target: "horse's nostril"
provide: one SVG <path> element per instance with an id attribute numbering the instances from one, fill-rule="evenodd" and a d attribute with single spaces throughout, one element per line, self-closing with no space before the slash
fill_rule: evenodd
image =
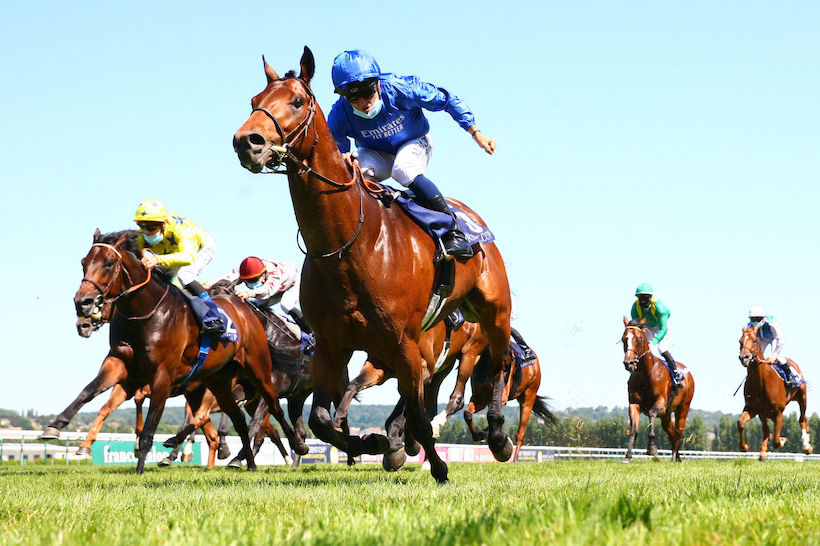
<path id="1" fill-rule="evenodd" d="M 257 133 L 251 133 L 248 137 L 248 142 L 254 146 L 260 147 L 264 146 L 266 142 L 264 137 Z"/>

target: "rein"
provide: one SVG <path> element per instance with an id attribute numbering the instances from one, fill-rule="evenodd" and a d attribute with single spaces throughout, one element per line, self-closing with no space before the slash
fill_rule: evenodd
<path id="1" fill-rule="evenodd" d="M 93 243 L 92 247 L 100 247 L 112 250 L 118 257 L 117 265 L 118 269 L 115 274 L 111 276 L 111 281 L 103 288 L 96 282 L 86 277 L 83 278 L 81 282 L 87 282 L 96 288 L 103 298 L 101 304 L 108 303 L 112 304 L 123 297 L 132 294 L 149 283 L 152 277 L 152 268 L 148 268 L 146 278 L 143 282 L 133 285 L 133 281 L 128 271 L 123 265 L 123 257 L 121 253 L 117 248 L 110 244 L 104 243 Z M 132 286 L 112 297 L 106 297 L 117 278 L 123 272 Z M 169 290 L 170 285 L 167 285 L 164 293 L 152 310 L 148 314 L 138 317 L 125 317 L 130 320 L 141 320 L 149 318 L 155 313 L 159 305 L 165 298 Z"/>
<path id="2" fill-rule="evenodd" d="M 353 173 L 351 180 L 344 182 L 338 182 L 313 170 L 307 163 L 306 159 L 302 159 L 294 153 L 293 148 L 307 133 L 315 118 L 317 101 L 310 87 L 300 78 L 280 78 L 279 82 L 288 79 L 295 79 L 301 83 L 310 98 L 310 103 L 308 112 L 304 119 L 291 132 L 286 135 L 281 124 L 277 119 L 266 107 L 252 107 L 252 113 L 258 111 L 264 114 L 272 121 L 281 141 L 280 145 L 271 144 L 268 149 L 272 152 L 274 166 L 265 174 L 289 174 L 313 176 L 326 183 L 338 189 L 346 190 L 356 184 L 359 190 L 360 208 L 357 228 L 351 238 L 338 249 L 324 254 L 315 254 L 302 247 L 299 241 L 300 233 L 297 229 L 297 246 L 305 256 L 315 259 L 321 259 L 337 256 L 341 260 L 343 252 L 351 247 L 361 232 L 364 222 L 364 190 L 362 186 L 366 187 L 369 193 L 376 194 L 385 192 L 382 188 L 366 179 L 362 173 L 357 163 L 351 162 Z M 318 134 L 314 128 L 314 141 L 308 154 L 310 158 L 318 142 Z M 288 164 L 296 168 L 295 172 L 288 170 Z M 357 184 L 360 179 L 362 184 Z"/>

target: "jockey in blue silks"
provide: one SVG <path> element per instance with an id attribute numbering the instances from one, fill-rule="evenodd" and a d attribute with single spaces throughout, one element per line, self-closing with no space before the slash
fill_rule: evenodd
<path id="1" fill-rule="evenodd" d="M 391 177 L 414 193 L 419 204 L 429 209 L 450 215 L 453 220 L 449 230 L 441 239 L 447 258 L 468 259 L 474 254 L 463 233 L 457 228 L 454 216 L 437 186 L 424 175 L 432 153 L 432 138 L 428 135 L 429 124 L 422 110 L 439 111 L 444 110 L 490 155 L 496 150 L 497 142 L 483 134 L 475 124 L 473 114 L 461 100 L 444 89 L 423 81 L 414 76 L 400 76 L 382 73 L 375 59 L 363 50 L 344 51 L 333 60 L 332 77 L 335 92 L 341 96 L 331 108 L 327 121 L 339 149 L 349 159 L 351 149 L 350 138 L 355 141 L 358 153 L 358 161 L 363 173 L 368 179 L 378 182 Z"/>

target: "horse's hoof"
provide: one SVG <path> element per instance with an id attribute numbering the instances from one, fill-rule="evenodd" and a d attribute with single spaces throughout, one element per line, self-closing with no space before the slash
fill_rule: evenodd
<path id="1" fill-rule="evenodd" d="M 743 452 L 748 452 L 749 448 L 748 444 L 744 444 L 740 446 L 740 451 Z"/>
<path id="2" fill-rule="evenodd" d="M 405 451 L 407 455 L 414 456 L 418 455 L 421 449 L 421 444 L 414 439 L 411 439 L 411 441 L 405 443 Z"/>
<path id="3" fill-rule="evenodd" d="M 135 458 L 138 459 L 139 459 L 139 449 L 136 445 L 133 452 Z"/>
<path id="4" fill-rule="evenodd" d="M 393 452 L 386 453 L 383 458 L 382 465 L 385 470 L 389 472 L 397 471 L 403 467 L 406 462 L 406 456 L 405 449 L 401 448 Z"/>
<path id="5" fill-rule="evenodd" d="M 293 466 L 294 461 L 293 460 L 289 455 L 284 457 L 284 459 L 287 466 Z"/>
<path id="6" fill-rule="evenodd" d="M 620 461 L 620 462 L 624 464 L 628 464 L 631 463 L 632 459 L 630 458 L 625 458 Z"/>
<path id="7" fill-rule="evenodd" d="M 188 463 L 193 461 L 194 457 L 193 453 L 183 453 L 181 460 L 184 463 Z"/>
<path id="8" fill-rule="evenodd" d="M 766 454 L 760 454 L 759 459 L 759 461 L 764 462 L 765 462 L 769 459 L 768 458 Z"/>
<path id="9" fill-rule="evenodd" d="M 656 457 L 658 452 L 658 451 L 657 447 L 653 445 L 649 447 L 646 454 L 652 457 Z"/>
<path id="10" fill-rule="evenodd" d="M 39 437 L 40 440 L 55 440 L 59 439 L 60 435 L 60 430 L 54 427 L 47 427 Z"/>
<path id="11" fill-rule="evenodd" d="M 170 466 L 172 465 L 172 461 L 169 457 L 165 457 L 165 458 L 158 462 L 158 466 L 163 467 Z"/>
<path id="12" fill-rule="evenodd" d="M 473 439 L 475 443 L 476 442 L 481 443 L 487 440 L 488 436 L 488 434 L 486 430 L 482 431 L 477 432 Z"/>
<path id="13" fill-rule="evenodd" d="M 219 460 L 223 460 L 227 458 L 231 455 L 231 452 L 229 448 L 226 444 L 223 444 L 219 446 L 217 456 Z"/>
<path id="14" fill-rule="evenodd" d="M 91 454 L 91 450 L 89 447 L 85 446 L 81 446 L 78 450 L 76 454 L 82 456 L 90 456 Z"/>
<path id="15" fill-rule="evenodd" d="M 372 454 L 385 454 L 389 452 L 391 448 L 391 444 L 389 439 L 387 436 L 380 434 L 368 434 L 361 437 L 365 445 L 365 453 Z"/>
<path id="16" fill-rule="evenodd" d="M 226 468 L 237 469 L 241 469 L 242 465 L 242 461 L 238 459 L 234 459 L 226 465 L 228 467 Z"/>
<path id="17" fill-rule="evenodd" d="M 501 449 L 495 450 L 491 447 L 491 451 L 495 459 L 500 462 L 504 462 L 508 461 L 511 457 L 514 450 L 514 446 L 512 442 L 508 436 L 506 438 L 506 442 Z"/>
<path id="18" fill-rule="evenodd" d="M 813 453 L 813 448 L 810 446 L 806 446 L 808 447 L 804 447 L 803 452 L 804 454 L 809 455 Z"/>
<path id="19" fill-rule="evenodd" d="M 786 445 L 787 441 L 787 438 L 783 437 L 780 437 L 779 439 L 778 448 L 782 448 Z"/>
<path id="20" fill-rule="evenodd" d="M 303 441 L 299 441 L 293 445 L 292 448 L 295 454 L 300 455 L 298 456 L 303 456 L 309 453 L 309 448 L 307 444 Z"/>
<path id="21" fill-rule="evenodd" d="M 162 444 L 164 447 L 173 449 L 174 448 L 178 445 L 177 441 L 172 437 L 168 439 Z"/>

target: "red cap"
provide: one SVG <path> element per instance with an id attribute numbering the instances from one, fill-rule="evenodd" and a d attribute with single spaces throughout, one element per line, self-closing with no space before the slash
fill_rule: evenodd
<path id="1" fill-rule="evenodd" d="M 240 279 L 244 280 L 256 278 L 260 276 L 266 272 L 266 267 L 260 258 L 253 256 L 249 256 L 242 261 L 239 269 Z"/>

